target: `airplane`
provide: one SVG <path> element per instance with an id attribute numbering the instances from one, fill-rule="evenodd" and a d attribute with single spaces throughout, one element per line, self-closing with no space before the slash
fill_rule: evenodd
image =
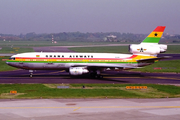
<path id="1" fill-rule="evenodd" d="M 166 52 L 167 48 L 167 45 L 162 44 L 158 44 L 161 37 L 164 31 L 166 26 L 158 26 L 139 44 L 133 44 L 129 45 L 129 52 L 133 53 L 131 54 L 125 54 L 103 53 L 75 53 L 53 52 L 33 52 L 17 54 L 10 57 L 6 62 L 9 65 L 18 68 L 29 70 L 30 74 L 30 77 L 32 77 L 33 71 L 36 70 L 65 70 L 70 73 L 69 74 L 73 76 L 87 74 L 87 73 L 91 75 L 92 77 L 97 78 L 104 78 L 101 74 L 102 71 L 111 70 L 126 70 L 131 69 L 140 68 L 144 66 L 150 65 L 158 61 L 159 60 L 169 58 L 168 56 L 161 57 L 157 57 L 157 54 Z"/>

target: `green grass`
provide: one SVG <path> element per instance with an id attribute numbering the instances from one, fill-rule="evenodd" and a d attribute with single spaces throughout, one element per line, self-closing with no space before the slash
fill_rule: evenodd
<path id="1" fill-rule="evenodd" d="M 33 47 L 51 46 L 75 46 L 92 45 L 97 45 L 114 44 L 133 44 L 131 43 L 110 42 L 82 42 L 76 41 L 78 42 L 66 41 L 58 41 L 58 43 L 56 44 L 52 44 L 51 41 L 28 41 L 21 40 L 17 41 L 10 41 L 12 42 L 6 41 L 0 41 L 0 47 L 2 47 L 4 48 L 0 50 L 0 53 L 8 53 L 12 51 L 11 47 L 15 48 L 19 47 L 21 49 L 17 52 L 14 53 L 17 53 L 33 51 L 32 48 Z M 99 47 L 94 47 L 70 48 L 71 50 L 79 52 L 93 52 L 114 53 L 129 53 L 128 50 L 128 46 L 120 46 L 116 45 L 118 46 Z M 180 49 L 179 45 L 168 45 L 168 49 L 166 53 L 180 53 Z"/>
<path id="2" fill-rule="evenodd" d="M 148 72 L 171 72 L 180 73 L 180 60 L 173 60 L 167 61 L 169 60 L 165 61 L 158 61 L 158 62 L 148 66 L 144 66 L 146 67 L 131 70 L 131 71 L 135 71 Z M 162 68 L 160 69 L 154 69 L 156 68 Z"/>
<path id="3" fill-rule="evenodd" d="M 175 53 L 180 54 L 180 45 L 168 45 L 167 52 L 165 53 Z"/>
<path id="4" fill-rule="evenodd" d="M 107 98 L 155 98 L 176 97 L 180 97 L 180 87 L 171 85 L 145 84 L 69 84 L 70 88 L 68 89 L 61 89 L 48 87 L 48 85 L 40 84 L 0 84 L 0 98 Z M 141 90 L 128 90 L 127 91 L 126 86 L 147 86 L 147 89 Z M 8 93 L 12 90 L 14 90 L 18 92 L 18 94 L 16 95 L 12 95 Z M 82 88 L 83 85 L 87 88 L 83 89 Z M 54 87 L 57 84 L 53 84 Z"/>
<path id="5" fill-rule="evenodd" d="M 4 41 L 0 40 L 0 47 L 5 46 L 12 46 L 13 44 L 13 47 L 23 47 L 25 46 L 30 47 L 49 46 L 76 46 L 91 45 L 97 45 L 112 44 L 128 44 L 128 43 L 112 42 L 86 42 L 82 41 L 84 42 L 77 41 L 73 42 L 74 41 L 57 41 L 57 44 L 52 44 L 52 42 L 50 41 L 27 41 L 23 40 L 19 41 L 21 40 L 14 41 L 8 42 L 10 41 Z"/>
<path id="6" fill-rule="evenodd" d="M 6 64 L 6 61 L 1 61 L 4 59 L 9 59 L 9 57 L 0 56 L 0 71 L 7 71 L 16 70 L 17 68 L 12 67 Z"/>
<path id="7" fill-rule="evenodd" d="M 175 86 L 171 85 L 166 85 L 166 86 L 154 84 L 152 84 L 148 86 L 158 90 L 159 91 L 160 91 L 173 95 L 178 95 L 179 94 L 180 96 L 180 87 Z"/>
<path id="8" fill-rule="evenodd" d="M 92 53 L 90 52 L 95 53 L 129 53 L 128 48 L 128 46 L 107 46 L 103 47 L 105 46 L 101 46 L 99 47 L 79 47 L 69 48 L 70 50 L 78 52 L 85 52 Z"/>

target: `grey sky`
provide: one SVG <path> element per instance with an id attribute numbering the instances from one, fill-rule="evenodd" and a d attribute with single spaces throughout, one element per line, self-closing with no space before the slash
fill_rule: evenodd
<path id="1" fill-rule="evenodd" d="M 78 31 L 83 32 L 119 32 L 142 33 L 148 33 L 152 31 L 155 27 L 160 25 L 167 26 L 165 32 L 173 34 L 180 34 L 180 0 L 0 0 L 0 33 L 11 34 L 16 34 L 32 32 L 41 33 L 47 33 L 70 32 L 74 32 Z"/>

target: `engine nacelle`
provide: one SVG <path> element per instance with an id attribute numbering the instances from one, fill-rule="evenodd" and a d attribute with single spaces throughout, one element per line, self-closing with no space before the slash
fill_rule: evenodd
<path id="1" fill-rule="evenodd" d="M 159 44 L 161 45 L 156 44 L 158 45 L 150 44 L 141 44 L 135 45 L 137 44 L 133 44 L 129 46 L 129 52 L 133 53 L 134 54 L 145 54 L 152 55 L 156 55 L 160 53 L 166 52 L 167 48 L 167 45 Z"/>
<path id="2" fill-rule="evenodd" d="M 80 75 L 90 72 L 86 69 L 88 68 L 80 67 L 70 67 L 69 70 L 70 75 Z"/>
<path id="3" fill-rule="evenodd" d="M 166 52 L 167 48 L 167 45 L 161 44 L 159 44 L 160 49 L 160 53 L 162 53 Z"/>

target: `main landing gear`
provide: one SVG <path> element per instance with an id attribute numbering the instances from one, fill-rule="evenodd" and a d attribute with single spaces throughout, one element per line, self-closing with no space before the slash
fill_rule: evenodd
<path id="1" fill-rule="evenodd" d="M 93 78 L 102 79 L 103 77 L 103 75 L 101 75 L 99 70 L 95 70 L 97 71 L 92 71 L 90 74 L 91 77 Z"/>
<path id="2" fill-rule="evenodd" d="M 34 77 L 33 76 L 33 70 L 29 70 L 30 74 L 30 78 Z"/>

